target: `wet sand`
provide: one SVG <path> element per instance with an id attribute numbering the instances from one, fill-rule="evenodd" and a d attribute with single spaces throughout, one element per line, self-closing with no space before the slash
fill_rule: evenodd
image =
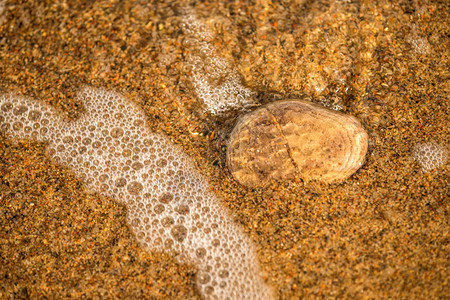
<path id="1" fill-rule="evenodd" d="M 194 159 L 201 173 L 209 179 L 216 193 L 256 245 L 264 275 L 280 299 L 320 298 L 376 298 L 429 299 L 446 298 L 449 293 L 449 164 L 425 173 L 412 157 L 411 150 L 417 144 L 433 141 L 448 148 L 449 142 L 449 5 L 438 1 L 400 1 L 395 4 L 385 1 L 299 1 L 278 3 L 267 1 L 196 4 L 194 10 L 217 34 L 214 44 L 225 58 L 232 62 L 248 87 L 260 93 L 260 101 L 265 103 L 272 93 L 284 98 L 306 95 L 327 106 L 336 107 L 360 119 L 370 135 L 368 159 L 359 171 L 341 185 L 328 185 L 315 182 L 277 182 L 265 188 L 249 189 L 235 182 L 224 164 L 224 147 L 231 122 L 206 114 L 190 86 L 183 35 L 180 26 L 179 3 L 162 4 L 145 1 L 66 1 L 48 4 L 35 1 L 7 1 L 4 21 L 0 26 L 0 92 L 14 92 L 50 103 L 72 119 L 84 111 L 75 98 L 76 91 L 84 84 L 114 89 L 141 106 L 147 114 L 152 131 L 164 133 Z M 0 134 L 0 298 L 117 298 L 200 299 L 195 287 L 195 267 L 178 264 L 169 254 L 149 253 L 140 248 L 126 224 L 126 208 L 111 199 L 86 193 L 71 171 L 50 161 L 44 154 L 43 144 L 24 141 L 16 144 Z"/>

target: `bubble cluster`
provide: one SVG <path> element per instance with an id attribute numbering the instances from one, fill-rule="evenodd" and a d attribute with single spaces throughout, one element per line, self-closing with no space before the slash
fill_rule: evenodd
<path id="1" fill-rule="evenodd" d="M 434 142 L 424 143 L 416 145 L 413 149 L 412 153 L 415 160 L 418 161 L 424 171 L 428 172 L 434 169 L 442 166 L 446 163 L 447 159 L 447 152 L 446 148 Z"/>
<path id="2" fill-rule="evenodd" d="M 197 96 L 205 105 L 208 111 L 213 114 L 221 114 L 232 109 L 241 109 L 255 105 L 254 92 L 242 85 L 239 75 L 225 59 L 220 57 L 212 42 L 214 38 L 214 33 L 191 12 L 188 10 L 184 13 L 182 28 L 186 38 L 187 46 L 192 46 L 192 51 L 189 51 L 187 60 L 191 70 L 191 82 Z"/>
<path id="3" fill-rule="evenodd" d="M 100 89 L 84 88 L 78 95 L 87 112 L 80 118 L 67 123 L 51 106 L 24 98 L 11 95 L 0 95 L 0 127 L 2 132 L 14 139 L 28 138 L 48 142 L 46 153 L 55 161 L 70 167 L 85 184 L 87 189 L 116 199 L 127 205 L 129 225 L 140 243 L 149 250 L 175 253 L 181 262 L 193 263 L 198 267 L 197 284 L 200 292 L 206 299 L 272 299 L 271 290 L 262 280 L 254 250 L 249 240 L 233 222 L 225 208 L 220 205 L 216 196 L 211 192 L 207 181 L 197 171 L 189 158 L 163 135 L 153 133 L 145 126 L 146 118 L 140 109 L 115 92 Z"/>
<path id="4" fill-rule="evenodd" d="M 407 40 L 410 44 L 412 47 L 413 53 L 417 55 L 423 56 L 427 55 L 431 53 L 431 46 L 428 41 L 424 38 L 423 38 L 416 36 L 410 36 Z"/>
<path id="5" fill-rule="evenodd" d="M 411 25 L 411 31 L 409 35 L 406 39 L 406 41 L 410 44 L 413 55 L 420 56 L 426 56 L 430 54 L 432 50 L 432 48 L 430 44 L 427 39 L 428 38 L 422 37 L 421 37 L 418 29 L 417 26 L 413 25 L 412 27 Z"/>

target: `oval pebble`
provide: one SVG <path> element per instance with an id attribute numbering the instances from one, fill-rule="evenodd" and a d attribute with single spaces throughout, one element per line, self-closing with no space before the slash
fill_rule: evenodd
<path id="1" fill-rule="evenodd" d="M 259 108 L 252 112 L 241 117 L 232 131 L 227 150 L 227 162 L 229 170 L 237 181 L 244 185 L 251 187 L 265 186 L 273 181 L 282 180 L 290 180 L 298 176 L 304 180 L 317 180 L 328 183 L 342 182 L 357 171 L 363 164 L 368 146 L 368 136 L 362 125 L 355 117 L 336 111 L 327 109 L 311 102 L 297 99 L 290 99 L 270 103 Z"/>

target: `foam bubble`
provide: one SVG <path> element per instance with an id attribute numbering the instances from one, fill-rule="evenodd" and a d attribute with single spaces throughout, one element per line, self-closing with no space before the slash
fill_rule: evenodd
<path id="1" fill-rule="evenodd" d="M 10 95 L 0 95 L 0 128 L 6 135 L 15 140 L 24 138 L 48 142 L 46 153 L 55 161 L 71 167 L 76 175 L 82 179 L 87 189 L 116 199 L 124 203 L 128 210 L 128 222 L 137 239 L 148 250 L 175 253 L 180 261 L 195 264 L 198 269 L 197 284 L 200 292 L 206 299 L 269 299 L 273 297 L 271 290 L 263 281 L 252 244 L 239 227 L 234 224 L 227 211 L 210 190 L 207 180 L 197 172 L 191 160 L 175 145 L 162 135 L 153 133 L 145 126 L 145 116 L 141 109 L 114 92 L 101 89 L 83 88 L 78 95 L 78 100 L 83 103 L 87 112 L 78 119 L 67 123 L 54 108 L 42 103 L 21 97 Z"/>
<path id="2" fill-rule="evenodd" d="M 424 171 L 428 172 L 434 169 L 442 166 L 446 163 L 447 159 L 447 149 L 439 144 L 432 142 L 427 143 L 423 143 L 416 145 L 413 149 L 413 156 L 416 161 L 418 161 Z"/>
<path id="3" fill-rule="evenodd" d="M 197 19 L 196 15 L 191 10 L 187 9 L 184 13 L 182 28 L 188 42 L 192 47 L 188 54 L 187 60 L 191 70 L 191 81 L 197 96 L 204 104 L 209 112 L 213 114 L 222 114 L 232 109 L 238 109 L 238 110 L 257 105 L 254 97 L 256 94 L 242 84 L 238 72 L 232 67 L 230 63 L 220 56 L 212 43 L 215 34 L 204 23 Z"/>

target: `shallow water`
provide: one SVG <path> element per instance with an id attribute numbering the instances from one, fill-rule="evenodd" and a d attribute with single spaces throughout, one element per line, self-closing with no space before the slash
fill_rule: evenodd
<path id="1" fill-rule="evenodd" d="M 301 1 L 265 2 L 198 3 L 193 8 L 198 17 L 216 34 L 212 43 L 220 56 L 232 65 L 246 87 L 260 95 L 259 102 L 272 101 L 270 95 L 283 98 L 305 95 L 326 106 L 339 109 L 361 119 L 370 136 L 368 159 L 361 169 L 343 184 L 333 185 L 300 181 L 275 183 L 264 189 L 247 189 L 233 180 L 223 161 L 225 142 L 236 113 L 224 120 L 208 114 L 195 94 L 187 57 L 191 50 L 181 29 L 180 3 L 149 3 L 145 1 L 63 1 L 56 3 L 7 1 L 0 30 L 0 91 L 18 93 L 49 103 L 73 119 L 84 110 L 73 95 L 84 84 L 116 90 L 141 107 L 146 113 L 151 131 L 164 133 L 193 159 L 202 174 L 208 178 L 218 196 L 257 247 L 263 275 L 281 299 L 322 297 L 435 298 L 446 296 L 450 292 L 448 284 L 448 163 L 426 173 L 412 157 L 412 149 L 418 144 L 433 141 L 447 149 L 449 144 L 448 119 L 448 4 L 432 1 L 401 1 L 394 4 L 387 1 Z M 0 229 L 1 297 L 146 297 L 183 299 L 200 297 L 195 286 L 195 266 L 179 265 L 170 255 L 146 252 L 140 248 L 127 226 L 125 208 L 110 199 L 86 193 L 71 171 L 50 161 L 44 154 L 44 145 L 25 141 L 17 146 L 0 136 Z"/>

